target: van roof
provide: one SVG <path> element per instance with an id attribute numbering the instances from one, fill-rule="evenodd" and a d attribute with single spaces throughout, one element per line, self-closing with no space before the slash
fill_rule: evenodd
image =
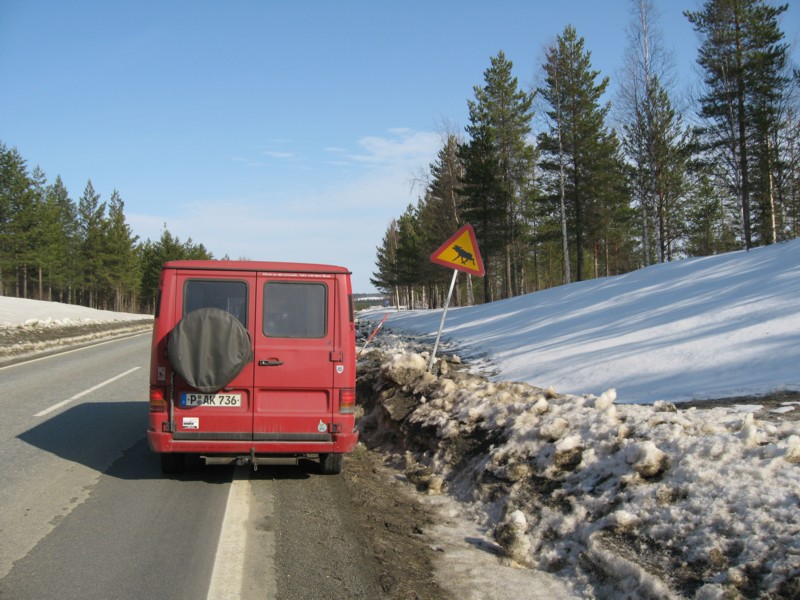
<path id="1" fill-rule="evenodd" d="M 165 262 L 162 269 L 211 270 L 257 271 L 304 273 L 351 274 L 350 270 L 341 266 L 321 264 L 265 261 L 240 261 L 218 260 L 181 260 Z"/>

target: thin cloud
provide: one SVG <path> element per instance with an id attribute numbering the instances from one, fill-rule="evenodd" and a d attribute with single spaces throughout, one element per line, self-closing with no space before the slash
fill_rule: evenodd
<path id="1" fill-rule="evenodd" d="M 266 150 L 262 151 L 263 155 L 273 158 L 284 159 L 294 159 L 297 155 L 293 152 L 281 151 Z"/>
<path id="2" fill-rule="evenodd" d="M 395 134 L 391 137 L 366 136 L 357 141 L 363 152 L 349 156 L 355 161 L 372 164 L 389 164 L 418 162 L 424 159 L 429 160 L 431 156 L 435 154 L 441 143 L 440 135 L 432 132 L 423 132 L 406 129 L 394 129 L 389 132 Z"/>

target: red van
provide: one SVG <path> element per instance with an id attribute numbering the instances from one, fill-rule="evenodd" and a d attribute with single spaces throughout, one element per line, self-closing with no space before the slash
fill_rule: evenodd
<path id="1" fill-rule="evenodd" d="M 151 449 L 160 454 L 162 472 L 174 474 L 183 470 L 186 455 L 197 455 L 207 464 L 270 464 L 295 462 L 302 456 L 317 455 L 323 474 L 341 473 L 344 454 L 354 450 L 359 436 L 355 428 L 355 330 L 350 272 L 343 267 L 317 264 L 214 260 L 167 262 L 162 268 L 156 307 L 151 355 L 148 441 Z"/>

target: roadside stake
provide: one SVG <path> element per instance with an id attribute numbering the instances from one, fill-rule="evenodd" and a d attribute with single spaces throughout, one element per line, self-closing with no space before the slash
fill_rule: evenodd
<path id="1" fill-rule="evenodd" d="M 388 311 L 381 321 L 372 333 L 368 338 L 362 348 L 357 355 L 357 359 L 363 353 L 367 346 L 383 325 L 389 315 Z"/>

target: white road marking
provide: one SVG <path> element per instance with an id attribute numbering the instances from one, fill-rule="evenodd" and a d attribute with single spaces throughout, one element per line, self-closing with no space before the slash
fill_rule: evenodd
<path id="1" fill-rule="evenodd" d="M 276 541 L 274 532 L 269 524 L 274 516 L 274 502 L 265 480 L 250 481 L 249 466 L 240 466 L 235 469 L 224 516 L 208 593 L 206 600 L 274 600 L 277 596 L 277 588 L 275 568 Z"/>
<path id="2" fill-rule="evenodd" d="M 39 412 L 34 415 L 36 417 L 42 417 L 88 394 L 113 382 L 141 368 L 137 366 L 96 385 L 54 405 Z"/>
<path id="3" fill-rule="evenodd" d="M 244 558 L 246 554 L 247 530 L 246 524 L 249 518 L 250 506 L 250 483 L 242 469 L 237 467 L 230 488 L 213 570 L 207 600 L 236 600 L 240 599 L 244 575 Z"/>

